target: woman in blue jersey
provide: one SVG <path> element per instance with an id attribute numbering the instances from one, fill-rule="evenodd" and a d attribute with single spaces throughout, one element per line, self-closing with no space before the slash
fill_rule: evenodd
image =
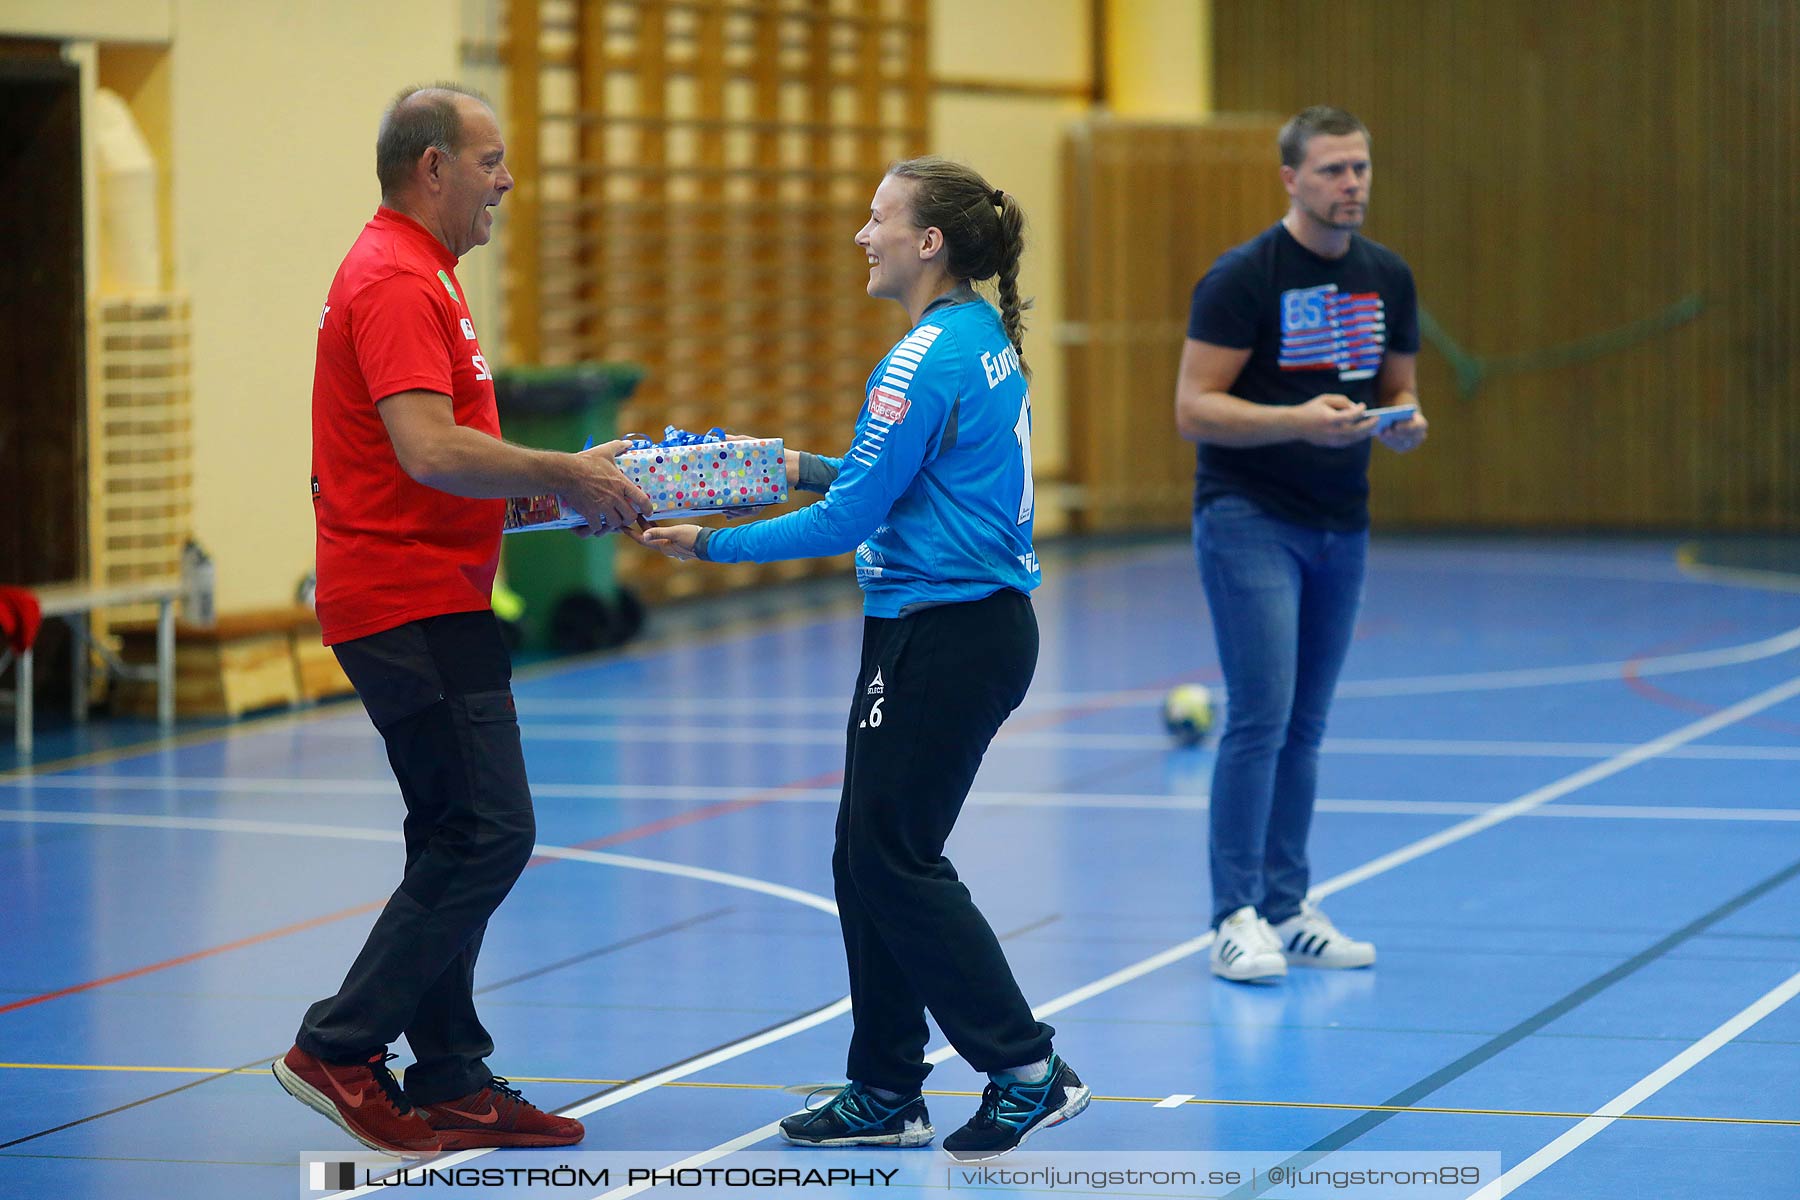
<path id="1" fill-rule="evenodd" d="M 1029 400 L 1021 348 L 1023 307 L 1017 283 L 1024 217 L 1016 201 L 961 164 L 923 157 L 895 164 L 881 182 L 856 243 L 868 254 L 868 295 L 901 303 L 913 325 L 869 376 L 852 446 L 841 459 L 789 452 L 790 484 L 826 494 L 818 503 L 778 517 L 731 528 L 660 526 L 634 536 L 673 557 L 719 562 L 765 562 L 854 552 L 866 615 L 861 666 L 853 694 L 833 864 L 836 897 L 847 952 L 854 1021 L 845 1089 L 821 1108 L 792 1115 L 780 1127 L 789 1141 L 815 1145 L 926 1145 L 934 1135 L 921 1094 L 928 1009 L 962 1058 L 991 1078 L 976 1115 L 943 1143 L 959 1159 L 993 1158 L 1086 1108 L 1090 1092 L 1052 1049 L 1053 1030 L 1033 1017 L 992 930 L 942 852 L 989 742 L 1025 694 L 1036 665 L 1039 633 L 1028 594 L 1041 579 L 1033 546 Z M 999 311 L 970 286 L 996 277 Z"/>

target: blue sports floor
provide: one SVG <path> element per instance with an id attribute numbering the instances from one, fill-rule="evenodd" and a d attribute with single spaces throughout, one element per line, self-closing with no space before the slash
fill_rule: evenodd
<path id="1" fill-rule="evenodd" d="M 1206 798 L 1212 751 L 1171 748 L 1156 713 L 1170 684 L 1219 678 L 1190 549 L 1176 541 L 1046 554 L 1042 658 L 1031 696 L 991 749 L 950 851 L 1006 945 L 1019 978 L 1097 1098 L 1080 1120 L 1033 1140 L 1032 1151 L 1498 1151 L 1508 1174 L 1481 1196 L 1766 1200 L 1800 1194 L 1800 589 L 1681 569 L 1672 543 L 1377 540 L 1360 629 L 1328 735 L 1314 835 L 1315 885 L 1338 924 L 1380 947 L 1373 971 L 1300 973 L 1260 990 L 1216 981 L 1207 972 Z M 667 1151 L 668 1161 L 736 1145 L 834 1167 L 856 1153 L 784 1148 L 766 1128 L 802 1099 L 783 1089 L 840 1079 L 849 1020 L 828 863 L 843 727 L 861 623 L 848 580 L 839 601 L 522 673 L 516 683 L 543 849 L 489 929 L 478 979 L 498 1069 L 541 1105 L 584 1113 L 590 1151 Z M 358 1149 L 269 1077 L 307 1003 L 333 990 L 400 870 L 400 803 L 377 737 L 355 704 L 0 773 L 0 1197 L 294 1197 L 300 1152 Z M 981 1079 L 946 1052 L 927 1087 L 940 1137 L 972 1113 Z"/>

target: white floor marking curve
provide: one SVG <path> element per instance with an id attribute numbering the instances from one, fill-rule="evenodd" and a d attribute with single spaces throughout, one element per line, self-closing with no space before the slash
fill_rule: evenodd
<path id="1" fill-rule="evenodd" d="M 1313 889 L 1313 895 L 1324 897 L 1468 837 L 1568 793 L 1760 712 L 1800 694 L 1800 675 L 1790 680 L 1602 763 L 1494 808 L 1492 820 L 1482 816 L 1419 840 L 1349 872 L 1342 873 Z M 1209 948 L 1215 935 L 1210 930 L 1033 1008 L 1040 1019 Z M 703 1166 L 773 1135 L 778 1130 L 778 1120 L 672 1164 L 672 1169 Z M 642 1192 L 647 1185 L 609 1190 L 595 1200 L 618 1200 Z M 936 1064 L 954 1056 L 953 1048 L 945 1045 L 925 1056 L 925 1062 Z"/>
<path id="2" fill-rule="evenodd" d="M 173 829 L 395 843 L 404 842 L 401 832 L 357 827 L 232 819 L 46 811 L 0 810 L 0 822 Z M 587 1103 L 564 1111 L 567 1116 L 579 1117 L 623 1102 L 662 1084 L 714 1066 L 843 1015 L 851 1008 L 847 995 L 825 1008 L 608 1092 Z M 836 916 L 836 904 L 822 896 L 780 884 L 711 869 L 578 848 L 539 844 L 534 851 L 537 856 L 594 863 L 715 883 L 785 899 Z M 433 1160 L 433 1166 L 447 1167 L 492 1152 L 478 1149 Z M 369 1185 L 337 1196 L 361 1196 L 381 1189 L 383 1185 Z"/>
<path id="3" fill-rule="evenodd" d="M 647 724 L 565 725 L 529 722 L 521 729 L 526 743 L 639 744 L 770 746 L 828 746 L 842 743 L 842 732 L 819 727 L 745 724 L 693 725 Z M 1604 758 L 1631 748 L 1629 743 L 1456 739 L 1327 738 L 1322 747 L 1325 754 L 1401 757 Z M 1040 751 L 1057 749 L 1150 752 L 1170 750 L 1171 742 L 1165 733 L 1085 733 L 1062 730 L 1026 730 L 995 739 L 995 749 Z M 1676 757 L 1711 760 L 1800 761 L 1800 747 L 1775 745 L 1743 747 L 1690 747 Z M 365 741 L 364 731 L 319 731 L 325 739 Z M 0 781 L 0 785 L 23 785 L 23 781 Z"/>
<path id="4" fill-rule="evenodd" d="M 1730 725 L 1800 693 L 1799 676 L 1762 693 L 1483 814 L 1441 833 L 1418 841 L 1326 882 L 1315 893 L 1324 896 L 1423 856 L 1582 787 Z M 375 841 L 400 841 L 397 832 L 328 826 L 284 826 L 279 823 L 198 818 L 156 818 L 87 813 L 49 814 L 28 811 L 0 814 L 0 819 L 37 820 L 66 818 L 73 824 L 118 824 L 151 822 L 168 827 L 205 828 L 234 832 L 336 836 Z M 1211 944 L 1210 930 L 1066 994 L 1035 1010 L 1043 1017 L 1193 955 Z M 767 1045 L 847 1011 L 847 999 L 806 1018 L 713 1052 L 730 1057 Z M 776 1127 L 773 1123 L 683 1161 L 683 1167 L 710 1161 L 768 1137 Z M 666 873 L 713 879 L 736 878 L 757 891 L 782 886 L 664 862 L 655 866 Z M 691 1064 L 670 1069 L 658 1082 L 666 1082 L 703 1067 Z M 955 1055 L 948 1045 L 926 1057 L 937 1063 Z M 620 860 L 618 865 L 650 863 L 621 856 L 602 856 L 593 861 Z M 606 1193 L 609 1197 L 633 1194 L 634 1189 Z M 571 857 L 600 853 L 576 850 Z M 614 1104 L 630 1097 L 621 1095 Z"/>
<path id="5" fill-rule="evenodd" d="M 1547 554 L 1528 548 L 1508 550 L 1449 548 L 1433 549 L 1429 561 L 1385 557 L 1378 567 L 1382 572 L 1439 574 L 1448 567 L 1460 574 L 1475 573 L 1530 576 L 1549 575 L 1558 578 L 1579 578 L 1691 585 L 1707 581 L 1688 578 L 1675 560 L 1614 559 L 1609 561 L 1583 553 Z"/>
<path id="6" fill-rule="evenodd" d="M 1475 1193 L 1469 1200 L 1499 1200 L 1586 1143 L 1612 1123 L 1795 997 L 1800 994 L 1800 972 L 1796 973 L 1601 1107 L 1596 1112 Z"/>
<path id="7" fill-rule="evenodd" d="M 1322 883 L 1314 894 L 1329 895 L 1498 824 L 1582 787 L 1707 735 L 1800 694 L 1800 676 L 1725 709 L 1426 838 Z M 126 825 L 394 842 L 401 840 L 397 831 L 217 818 L 192 818 L 92 813 L 51 813 L 26 810 L 0 813 L 3 820 L 96 825 Z M 1208 931 L 1067 993 L 1034 1010 L 1042 1018 L 1186 958 L 1210 946 L 1213 935 Z M 746 1053 L 823 1022 L 848 1010 L 847 998 L 833 1006 L 658 1074 L 657 1082 L 668 1082 L 721 1060 Z M 715 881 L 737 880 L 736 885 L 775 896 L 798 890 L 707 869 L 559 847 L 569 857 Z M 682 1161 L 681 1166 L 701 1165 L 770 1136 L 778 1126 L 772 1123 Z M 654 1086 L 647 1080 L 628 1095 L 621 1088 L 615 1099 L 597 1098 L 613 1105 Z M 944 1045 L 927 1056 L 927 1062 L 941 1062 L 955 1055 L 953 1048 Z M 836 911 L 824 897 L 814 897 L 822 911 Z M 610 1197 L 634 1194 L 631 1189 L 606 1193 Z"/>
<path id="8" fill-rule="evenodd" d="M 1337 698 L 1367 698 L 1511 689 L 1616 680 L 1628 669 L 1640 677 L 1684 673 L 1749 663 L 1800 649 L 1800 626 L 1750 642 L 1706 650 L 1579 664 L 1340 681 Z M 732 701 L 691 697 L 669 697 L 631 701 L 546 699 L 522 701 L 520 711 L 526 717 L 606 716 L 643 717 L 657 715 L 720 717 L 730 715 Z M 1023 715 L 1061 708 L 1094 706 L 1161 705 L 1166 691 L 1153 689 L 1129 689 L 1112 691 L 1072 691 L 1032 693 L 1018 711 Z M 845 712 L 847 704 L 837 697 L 786 697 L 767 703 L 755 701 L 756 711 L 800 714 Z M 1223 695 L 1223 685 L 1213 684 L 1214 690 Z"/>
<path id="9" fill-rule="evenodd" d="M 350 826 L 264 821 L 230 818 L 177 817 L 152 814 L 93 813 L 68 811 L 0 810 L 0 822 L 57 824 L 108 827 L 175 829 L 243 834 L 325 838 L 387 843 L 404 843 L 401 831 Z M 670 862 L 578 848 L 538 844 L 534 849 L 534 856 L 580 861 L 719 884 L 794 902 L 836 916 L 836 904 L 823 896 L 753 877 Z"/>
<path id="10" fill-rule="evenodd" d="M 156 779 L 129 777 L 44 779 L 14 790 L 32 791 L 36 786 L 72 791 L 178 794 L 189 793 L 234 793 L 321 796 L 384 796 L 400 801 L 394 785 L 371 782 L 175 777 Z M 1201 812 L 1209 808 L 1209 797 L 1202 794 L 1160 793 L 1021 792 L 976 789 L 970 793 L 968 808 L 1090 809 Z M 1520 814 L 1539 819 L 1668 820 L 1735 822 L 1800 822 L 1800 808 L 1603 804 L 1561 804 Z M 676 803 L 717 803 L 738 800 L 757 794 L 742 787 L 719 785 L 533 785 L 534 799 L 608 802 L 649 800 Z M 1390 800 L 1320 797 L 1315 811 L 1354 814 L 1417 816 L 1473 816 L 1489 811 L 1493 805 L 1482 801 Z M 761 801 L 766 804 L 837 805 L 841 792 L 835 788 L 786 789 Z M 0 810 L 0 819 L 26 821 L 36 809 Z M 136 820 L 134 814 L 114 813 L 103 823 L 124 828 Z M 178 819 L 149 814 L 143 822 Z M 1680 757 L 1680 747 L 1661 757 Z M 0 793 L 10 785 L 0 780 Z"/>

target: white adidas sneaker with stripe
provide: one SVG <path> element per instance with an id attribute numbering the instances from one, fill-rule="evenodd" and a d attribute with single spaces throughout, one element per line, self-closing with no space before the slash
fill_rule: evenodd
<path id="1" fill-rule="evenodd" d="M 1332 969 L 1351 969 L 1371 966 L 1376 960 L 1376 950 L 1372 943 L 1351 938 L 1343 934 L 1322 911 L 1309 901 L 1304 901 L 1300 913 L 1272 928 L 1287 965 Z"/>
<path id="2" fill-rule="evenodd" d="M 1252 906 L 1243 906 L 1220 923 L 1210 954 L 1211 971 L 1218 976 L 1235 982 L 1272 982 L 1286 975 L 1287 963 L 1273 931 Z"/>

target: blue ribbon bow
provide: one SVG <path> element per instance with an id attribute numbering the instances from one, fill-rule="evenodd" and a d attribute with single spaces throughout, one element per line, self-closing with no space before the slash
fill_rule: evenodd
<path id="1" fill-rule="evenodd" d="M 652 442 L 646 435 L 639 433 L 627 433 L 621 439 L 632 450 L 685 446 L 728 441 L 727 435 L 720 427 L 714 427 L 702 435 L 682 430 L 669 424 L 665 429 L 665 436 L 661 442 Z"/>

